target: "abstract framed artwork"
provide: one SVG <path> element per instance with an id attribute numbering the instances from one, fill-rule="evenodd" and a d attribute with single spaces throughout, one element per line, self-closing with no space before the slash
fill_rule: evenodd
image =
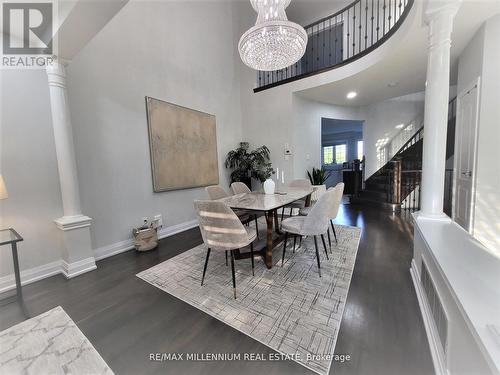
<path id="1" fill-rule="evenodd" d="M 147 120 L 148 126 L 153 185 L 154 192 L 159 192 L 200 187 L 218 184 L 219 180 L 216 129 L 216 119 L 214 115 L 209 114 L 180 106 L 154 98 L 146 97 Z"/>

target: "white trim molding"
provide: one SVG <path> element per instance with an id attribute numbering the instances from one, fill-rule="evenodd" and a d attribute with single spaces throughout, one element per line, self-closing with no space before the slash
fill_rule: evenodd
<path id="1" fill-rule="evenodd" d="M 91 226 L 92 218 L 84 215 L 76 215 L 72 216 L 64 216 L 58 219 L 54 220 L 55 223 L 58 228 L 64 231 L 70 230 L 87 227 Z"/>
<path id="2" fill-rule="evenodd" d="M 68 279 L 96 269 L 97 267 L 95 261 L 103 259 L 125 252 L 134 248 L 133 241 L 129 239 L 106 246 L 94 250 L 95 257 L 86 258 L 76 262 L 68 263 L 62 259 L 36 267 L 21 271 L 21 284 L 26 285 L 58 274 L 62 274 Z M 163 228 L 158 234 L 160 239 L 168 237 L 199 226 L 197 219 Z M 0 294 L 15 289 L 15 282 L 14 273 L 0 278 Z"/>
<path id="3" fill-rule="evenodd" d="M 56 261 L 39 266 L 28 269 L 20 271 L 21 281 L 21 285 L 27 285 L 45 278 L 47 278 L 61 273 L 61 259 Z M 15 279 L 14 274 L 10 274 L 0 278 L 0 294 L 16 288 Z"/>
<path id="4" fill-rule="evenodd" d="M 123 241 L 122 241 L 98 248 L 94 250 L 94 255 L 96 260 L 100 260 L 134 249 L 133 239 L 128 239 Z M 158 238 L 161 239 L 171 236 L 196 227 L 198 226 L 198 222 L 196 219 L 189 221 L 162 228 L 158 233 Z"/>
<path id="5" fill-rule="evenodd" d="M 61 273 L 68 279 L 78 276 L 82 274 L 96 269 L 97 268 L 94 257 L 88 257 L 90 258 L 83 259 L 76 262 L 70 263 L 65 262 L 67 261 L 61 260 Z"/>

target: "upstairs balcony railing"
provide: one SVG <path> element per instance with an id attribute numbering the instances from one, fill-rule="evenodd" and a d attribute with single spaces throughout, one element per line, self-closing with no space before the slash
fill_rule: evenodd
<path id="1" fill-rule="evenodd" d="M 414 0 L 357 0 L 336 13 L 305 27 L 308 37 L 308 42 L 305 54 L 298 62 L 284 69 L 269 72 L 259 71 L 257 75 L 257 87 L 253 90 L 256 92 L 327 71 L 336 68 L 353 61 L 367 54 L 385 42 L 403 23 L 412 7 Z"/>

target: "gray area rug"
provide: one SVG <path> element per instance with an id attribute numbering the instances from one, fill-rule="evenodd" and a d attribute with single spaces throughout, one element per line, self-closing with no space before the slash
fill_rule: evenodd
<path id="1" fill-rule="evenodd" d="M 201 245 L 138 274 L 140 278 L 199 309 L 281 353 L 291 355 L 296 362 L 322 375 L 329 372 L 354 266 L 361 233 L 358 227 L 336 226 L 338 244 L 332 243 L 332 252 L 327 261 L 320 238 L 318 244 L 320 250 L 322 277 L 318 275 L 313 238 L 304 239 L 300 248 L 293 253 L 293 240 L 288 242 L 285 263 L 281 268 L 282 245 L 275 249 L 273 259 L 277 264 L 269 271 L 260 258 L 255 263 L 255 276 L 252 277 L 250 258 L 236 261 L 237 300 L 233 298 L 230 266 L 226 267 L 224 252 L 211 251 L 204 286 L 200 285 L 207 247 Z M 266 233 L 263 227 L 260 233 Z"/>
<path id="2" fill-rule="evenodd" d="M 60 306 L 59 306 L 36 317 L 27 320 L 12 327 L 0 332 L 0 365 L 1 373 L 6 375 L 31 374 L 41 375 L 46 374 L 101 374 L 112 375 L 112 371 L 89 341 Z"/>

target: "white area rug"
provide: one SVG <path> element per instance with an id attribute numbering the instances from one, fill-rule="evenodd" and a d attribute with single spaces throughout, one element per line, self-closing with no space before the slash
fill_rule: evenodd
<path id="1" fill-rule="evenodd" d="M 318 243 L 321 260 L 322 278 L 318 273 L 313 238 L 306 238 L 294 254 L 292 250 L 293 240 L 288 242 L 284 267 L 281 266 L 282 245 L 275 249 L 273 259 L 277 264 L 269 271 L 260 258 L 255 264 L 255 276 L 252 276 L 250 258 L 235 261 L 237 292 L 237 300 L 233 298 L 230 266 L 226 266 L 224 252 L 211 251 L 204 286 L 200 285 L 207 247 L 201 245 L 138 274 L 140 278 L 203 311 L 279 352 L 293 356 L 298 363 L 322 375 L 329 372 L 354 266 L 361 233 L 361 229 L 354 227 L 336 226 L 339 244 L 332 243 L 332 252 L 327 260 L 319 236 Z M 261 233 L 266 233 L 263 227 Z"/>
<path id="2" fill-rule="evenodd" d="M 40 375 L 49 374 L 53 375 L 58 374 L 101 374 L 112 375 L 112 371 L 92 345 L 62 308 L 59 306 L 36 317 L 27 320 L 3 331 L 0 334 L 0 372 L 6 375 L 29 374 Z"/>

